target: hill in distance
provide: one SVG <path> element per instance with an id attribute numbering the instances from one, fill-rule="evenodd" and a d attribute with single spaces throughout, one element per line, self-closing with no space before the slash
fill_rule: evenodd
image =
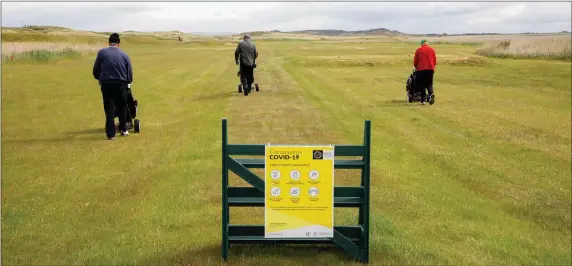
<path id="1" fill-rule="evenodd" d="M 362 30 L 354 31 L 336 30 L 332 29 L 326 30 L 311 30 L 293 31 L 287 33 L 302 34 L 308 34 L 328 36 L 360 36 L 365 35 L 384 36 L 403 35 L 407 35 L 401 32 L 384 28 L 378 28 L 376 29 Z"/>
<path id="2" fill-rule="evenodd" d="M 321 30 L 280 31 L 279 30 L 267 31 L 261 31 L 247 32 L 252 36 L 258 36 L 264 38 L 308 38 L 313 39 L 323 37 L 340 37 L 363 36 L 403 36 L 408 34 L 383 28 L 354 31 L 337 30 L 333 29 Z M 40 35 L 41 38 L 49 39 L 48 35 L 52 36 L 56 35 L 63 36 L 82 36 L 94 38 L 104 38 L 110 35 L 112 32 L 73 29 L 59 26 L 26 25 L 22 27 L 3 27 L 2 31 L 3 37 L 7 37 L 8 40 L 15 40 L 25 38 L 20 34 L 29 35 Z M 138 31 L 129 30 L 117 32 L 126 37 L 131 36 L 150 37 L 164 39 L 178 39 L 179 37 L 184 41 L 211 40 L 224 38 L 227 39 L 239 39 L 246 33 L 216 32 L 183 32 L 178 30 L 166 31 Z"/>
<path id="3" fill-rule="evenodd" d="M 384 28 L 378 28 L 376 29 L 363 30 L 353 31 L 337 30 L 333 29 L 321 30 L 311 30 L 289 31 L 281 31 L 277 30 L 269 31 L 264 31 L 246 32 L 240 33 L 241 35 L 246 34 L 250 34 L 254 36 L 258 36 L 270 33 L 275 33 L 298 34 L 314 35 L 323 36 L 386 36 L 407 35 L 407 34 L 397 31 Z"/>
<path id="4" fill-rule="evenodd" d="M 265 38 L 302 38 L 299 36 L 304 36 L 311 39 L 333 37 L 338 37 L 342 38 L 355 36 L 356 37 L 367 37 L 386 36 L 395 37 L 418 36 L 436 37 L 445 36 L 485 35 L 497 35 L 501 33 L 488 33 L 436 34 L 432 33 L 426 34 L 410 34 L 384 28 L 351 31 L 331 29 L 321 30 L 278 31 L 280 30 L 264 31 L 256 31 L 239 33 L 223 32 L 183 32 L 178 30 L 166 31 L 130 31 L 117 32 L 121 35 L 130 36 L 146 36 L 164 39 L 176 39 L 180 37 L 185 41 L 200 40 L 209 40 L 225 38 L 240 39 L 244 34 L 248 34 Z M 2 27 L 3 38 L 6 37 L 10 40 L 19 38 L 10 35 L 30 35 L 30 34 L 70 36 L 82 36 L 96 38 L 105 38 L 112 32 L 100 32 L 74 29 L 57 26 L 47 26 L 27 25 L 23 27 Z M 569 34 L 568 30 L 560 33 Z M 539 34 L 537 33 L 523 33 L 526 34 Z"/>

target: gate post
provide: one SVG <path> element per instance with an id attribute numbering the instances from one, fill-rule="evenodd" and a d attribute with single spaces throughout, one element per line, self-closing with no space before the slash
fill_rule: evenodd
<path id="1" fill-rule="evenodd" d="M 228 229 L 229 221 L 229 210 L 227 193 L 228 189 L 228 172 L 227 159 L 228 155 L 227 153 L 228 137 L 227 120 L 223 118 L 222 123 L 222 257 L 225 261 L 228 259 L 229 241 Z"/>

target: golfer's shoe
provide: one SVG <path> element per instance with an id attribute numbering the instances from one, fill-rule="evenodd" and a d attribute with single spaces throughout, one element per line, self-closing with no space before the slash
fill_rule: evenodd
<path id="1" fill-rule="evenodd" d="M 122 131 L 121 134 L 121 136 L 128 136 L 129 134 L 129 132 L 127 131 Z"/>
<path id="2" fill-rule="evenodd" d="M 433 94 L 432 93 L 429 97 L 429 103 L 430 105 L 434 104 L 435 100 L 435 95 Z"/>
<path id="3" fill-rule="evenodd" d="M 115 137 L 108 137 L 108 140 L 115 140 Z"/>

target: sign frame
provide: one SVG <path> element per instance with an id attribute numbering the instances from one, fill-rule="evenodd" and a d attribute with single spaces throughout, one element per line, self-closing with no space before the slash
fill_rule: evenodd
<path id="1" fill-rule="evenodd" d="M 347 254 L 365 264 L 369 263 L 370 237 L 370 190 L 372 127 L 370 120 L 365 120 L 363 140 L 362 144 L 335 144 L 335 157 L 354 157 L 335 159 L 334 169 L 343 169 L 352 170 L 354 177 L 361 183 L 350 186 L 334 186 L 334 209 L 345 208 L 358 209 L 357 222 L 349 225 L 334 225 L 334 238 L 313 239 L 307 238 L 274 238 L 268 239 L 264 237 L 264 224 L 235 224 L 230 222 L 231 209 L 253 208 L 264 207 L 264 195 L 265 185 L 264 180 L 250 169 L 264 169 L 265 144 L 258 144 L 228 143 L 228 125 L 227 118 L 222 118 L 221 168 L 221 191 L 222 195 L 221 212 L 221 256 L 223 261 L 227 261 L 232 253 L 231 246 L 260 244 L 267 245 L 296 244 L 333 245 L 344 250 Z M 247 183 L 240 185 L 230 185 L 230 178 L 239 179 Z M 231 172 L 237 177 L 230 177 Z"/>

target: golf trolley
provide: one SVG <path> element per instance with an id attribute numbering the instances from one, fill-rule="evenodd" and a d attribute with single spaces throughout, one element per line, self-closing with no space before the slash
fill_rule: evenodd
<path id="1" fill-rule="evenodd" d="M 141 123 L 139 119 L 136 119 L 137 110 L 138 106 L 138 102 L 133 96 L 131 90 L 131 84 L 129 84 L 127 89 L 126 110 L 120 110 L 116 108 L 114 119 L 119 117 L 119 112 L 123 111 L 127 111 L 126 124 L 126 129 L 129 130 L 133 129 L 135 133 L 140 133 Z M 116 123 L 115 128 L 118 133 L 119 131 L 119 123 Z"/>
<path id="2" fill-rule="evenodd" d="M 242 84 L 239 84 L 238 87 L 238 92 L 241 93 L 243 92 L 243 89 Z M 249 90 L 244 90 L 244 94 L 246 97 L 250 93 L 252 88 Z M 259 91 L 259 87 L 258 83 L 253 84 L 255 85 L 254 88 L 255 86 L 255 91 Z"/>
<path id="3" fill-rule="evenodd" d="M 247 96 L 250 94 L 252 87 L 249 89 L 243 88 L 242 84 L 239 84 L 238 87 L 238 92 L 240 93 L 244 92 L 244 95 Z M 258 83 L 254 83 L 255 91 L 259 92 L 259 87 Z M 241 80 L 241 75 L 240 66 L 237 75 Z M 256 63 L 254 67 L 255 69 L 256 67 Z"/>
<path id="4" fill-rule="evenodd" d="M 419 102 L 423 99 L 420 92 L 415 92 L 415 84 L 416 70 L 417 69 L 413 68 L 412 72 L 406 82 L 406 102 L 411 103 L 415 101 L 415 102 Z M 434 102 L 435 101 L 430 101 L 429 96 L 428 94 L 427 97 L 426 102 L 430 102 L 429 103 L 431 106 Z"/>

